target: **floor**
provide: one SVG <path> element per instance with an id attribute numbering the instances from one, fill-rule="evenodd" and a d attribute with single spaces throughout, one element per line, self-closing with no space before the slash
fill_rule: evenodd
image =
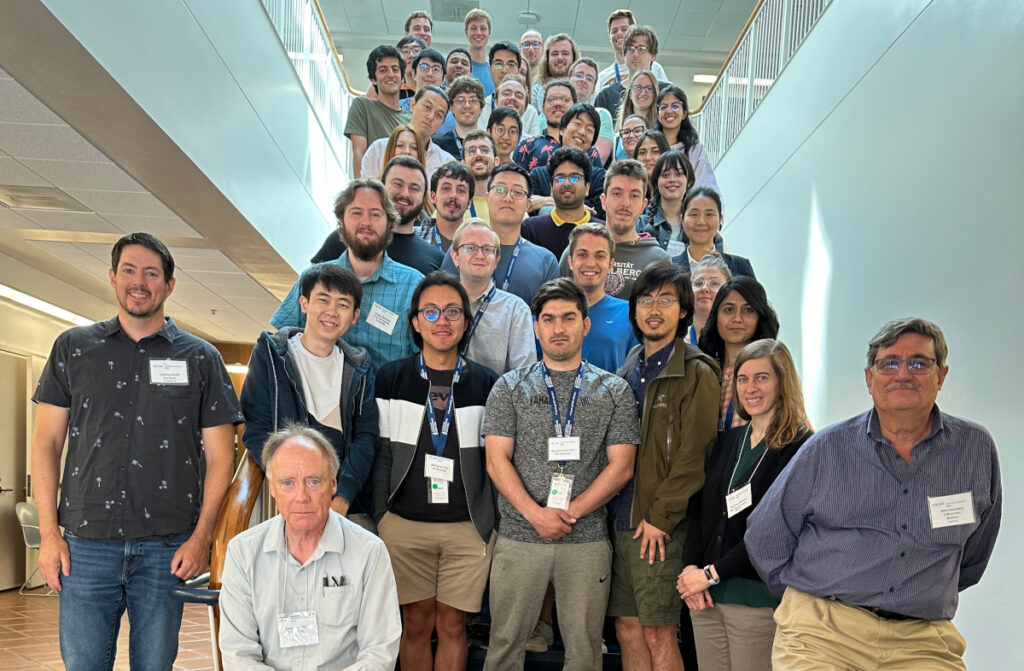
<path id="1" fill-rule="evenodd" d="M 0 668 L 5 671 L 40 670 L 63 670 L 58 641 L 58 599 L 54 597 L 23 597 L 14 589 L 0 592 Z M 207 608 L 197 604 L 186 604 L 179 639 L 179 653 L 174 667 L 175 671 L 213 669 Z M 115 670 L 128 670 L 128 626 L 125 618 L 120 631 Z M 45 593 L 44 588 L 34 593 Z"/>

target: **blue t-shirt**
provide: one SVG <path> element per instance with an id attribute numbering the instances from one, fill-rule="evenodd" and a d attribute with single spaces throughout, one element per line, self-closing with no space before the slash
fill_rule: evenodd
<path id="1" fill-rule="evenodd" d="M 628 301 L 607 295 L 589 308 L 590 331 L 584 338 L 582 346 L 582 356 L 587 362 L 613 373 L 621 367 L 629 350 L 638 343 L 628 317 Z"/>
<path id="2" fill-rule="evenodd" d="M 493 95 L 495 88 L 491 76 L 489 63 L 480 63 L 471 60 L 471 75 L 475 78 L 483 85 L 485 92 L 485 97 Z"/>
<path id="3" fill-rule="evenodd" d="M 558 262 L 550 251 L 524 239 L 523 244 L 513 270 L 507 289 L 502 286 L 514 249 L 514 245 L 501 245 L 500 258 L 493 276 L 494 281 L 499 289 L 503 289 L 521 298 L 530 306 L 539 287 L 546 281 L 560 277 Z M 457 277 L 459 273 L 453 262 L 450 254 L 446 254 L 441 270 Z"/>

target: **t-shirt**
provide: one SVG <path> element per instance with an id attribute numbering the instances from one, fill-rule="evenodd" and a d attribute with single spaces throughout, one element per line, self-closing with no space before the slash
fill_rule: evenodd
<path id="1" fill-rule="evenodd" d="M 489 63 L 485 62 L 481 63 L 471 60 L 471 75 L 480 82 L 484 88 L 485 96 L 491 96 L 494 92 L 494 85 L 491 76 Z"/>
<path id="2" fill-rule="evenodd" d="M 635 241 L 628 243 L 616 243 L 614 265 L 605 282 L 605 292 L 612 296 L 628 300 L 633 284 L 641 271 L 651 263 L 670 258 L 667 252 L 660 247 L 656 239 L 645 234 Z M 568 265 L 568 249 L 562 255 L 559 265 L 562 277 L 573 277 Z"/>
<path id="3" fill-rule="evenodd" d="M 626 355 L 638 342 L 632 328 L 628 315 L 629 306 L 628 301 L 606 295 L 601 300 L 589 307 L 590 330 L 584 338 L 582 346 L 582 356 L 589 363 L 614 374 L 621 366 Z"/>
<path id="4" fill-rule="evenodd" d="M 570 235 L 577 225 L 589 222 L 596 223 L 605 223 L 599 219 L 591 219 L 589 212 L 585 212 L 584 217 L 578 221 L 572 222 L 561 219 L 556 212 L 552 212 L 548 214 L 531 217 L 525 220 L 522 226 L 522 234 L 524 238 L 549 250 L 557 259 L 568 246 Z"/>
<path id="5" fill-rule="evenodd" d="M 491 391 L 485 410 L 482 434 L 515 438 L 512 462 L 527 492 L 541 506 L 545 506 L 552 475 L 559 471 L 557 463 L 548 461 L 547 440 L 554 436 L 553 413 L 539 362 L 509 372 L 500 378 Z M 624 379 L 585 363 L 585 372 L 571 435 L 580 437 L 580 460 L 565 462 L 564 473 L 574 477 L 571 496 L 575 498 L 587 488 L 608 464 L 607 449 L 610 445 L 639 443 L 639 429 L 632 392 Z M 523 542 L 546 543 L 531 524 L 500 494 L 498 501 L 500 516 L 498 531 L 503 537 Z M 604 540 L 608 535 L 604 506 L 578 519 L 571 532 L 555 543 L 580 543 Z M 550 371 L 563 422 L 572 388 L 577 372 L 573 371 Z"/>
<path id="6" fill-rule="evenodd" d="M 391 244 L 387 248 L 388 255 L 395 261 L 418 271 L 424 275 L 439 269 L 444 254 L 434 246 L 426 242 L 413 233 L 400 233 L 394 232 Z M 318 263 L 332 261 L 340 257 L 346 248 L 338 232 L 332 232 L 312 259 L 310 263 Z"/>
<path id="7" fill-rule="evenodd" d="M 558 261 L 549 251 L 525 239 L 513 269 L 507 289 L 503 287 L 504 279 L 516 245 L 501 245 L 500 258 L 493 277 L 497 287 L 522 298 L 529 306 L 539 287 L 545 282 L 559 277 Z M 440 269 L 458 278 L 459 273 L 450 255 L 446 255 Z"/>
<path id="8" fill-rule="evenodd" d="M 394 127 L 411 122 L 411 114 L 402 110 L 395 110 L 377 100 L 371 100 L 364 97 L 357 97 L 352 100 L 343 134 L 347 137 L 354 135 L 366 137 L 368 145 L 379 139 L 389 137 Z"/>
<path id="9" fill-rule="evenodd" d="M 301 342 L 302 333 L 297 333 L 288 340 L 289 353 L 299 372 L 307 411 L 320 423 L 338 430 L 343 430 L 340 412 L 341 392 L 344 357 L 336 344 L 329 356 L 321 357 L 309 352 Z"/>

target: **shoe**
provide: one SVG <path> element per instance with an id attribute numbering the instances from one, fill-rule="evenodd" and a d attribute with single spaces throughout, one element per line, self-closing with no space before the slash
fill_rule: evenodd
<path id="1" fill-rule="evenodd" d="M 469 647 L 473 647 L 485 650 L 488 648 L 489 636 L 489 626 L 485 624 L 470 624 L 467 628 L 467 640 Z"/>
<path id="2" fill-rule="evenodd" d="M 552 624 L 539 619 L 534 629 L 526 643 L 525 648 L 526 652 L 539 653 L 546 652 L 554 642 L 554 636 Z"/>

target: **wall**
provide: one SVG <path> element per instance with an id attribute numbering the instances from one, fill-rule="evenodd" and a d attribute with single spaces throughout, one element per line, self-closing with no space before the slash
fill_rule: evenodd
<path id="1" fill-rule="evenodd" d="M 867 340 L 886 319 L 913 314 L 933 320 L 944 329 L 950 347 L 950 373 L 937 401 L 943 410 L 979 421 L 991 431 L 999 447 L 1005 495 L 1002 532 L 982 584 L 963 592 L 955 621 L 968 640 L 967 663 L 971 669 L 1016 668 L 1024 658 L 1019 567 L 1024 545 L 1024 496 L 1014 484 L 1024 476 L 1024 454 L 1016 445 L 1015 417 L 1021 406 L 1024 360 L 1013 351 L 1024 335 L 1024 314 L 1020 309 L 1022 233 L 1018 206 L 1024 141 L 1018 127 L 1023 111 L 1024 5 L 993 0 L 941 0 L 895 3 L 885 0 L 833 3 L 716 170 L 725 197 L 726 241 L 732 251 L 750 257 L 782 319 L 781 337 L 791 346 L 802 370 L 812 421 L 817 427 L 861 412 L 869 405 L 862 374 Z"/>

